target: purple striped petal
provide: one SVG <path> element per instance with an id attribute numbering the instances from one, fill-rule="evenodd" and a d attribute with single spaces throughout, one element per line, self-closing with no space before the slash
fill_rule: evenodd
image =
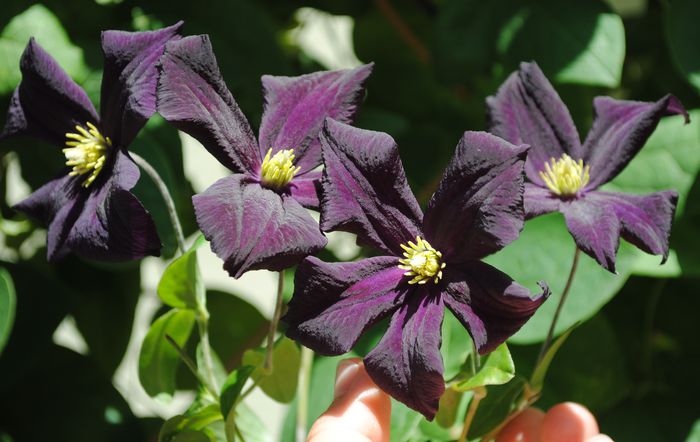
<path id="1" fill-rule="evenodd" d="M 23 52 L 20 62 L 20 69 L 22 73 L 22 80 L 12 96 L 5 127 L 0 135 L 0 139 L 15 135 L 31 135 L 39 137 L 57 146 L 63 146 L 66 138 L 65 133 L 74 131 L 76 125 L 83 125 L 88 121 L 99 126 L 99 119 L 93 105 L 82 88 L 73 81 L 69 76 L 47 52 L 32 38 Z"/>
<path id="2" fill-rule="evenodd" d="M 506 274 L 483 262 L 475 261 L 458 270 L 446 268 L 445 275 L 447 287 L 444 302 L 460 321 L 469 331 L 480 354 L 485 354 L 493 350 L 515 333 L 525 324 L 549 295 L 549 290 L 542 282 L 543 293 L 533 298 L 528 289 L 515 282 Z"/>
<path id="3" fill-rule="evenodd" d="M 408 288 L 406 284 L 401 284 L 404 271 L 398 268 L 398 260 L 394 257 L 376 257 L 349 263 L 326 263 L 315 258 L 308 258 L 301 263 L 295 275 L 295 292 L 284 320 L 288 324 L 287 335 L 322 355 L 337 355 L 349 352 L 364 331 L 399 307 L 403 302 Z"/>
<path id="4" fill-rule="evenodd" d="M 103 31 L 101 38 L 105 61 L 102 81 L 100 106 L 103 128 L 116 146 L 128 146 L 139 131 L 156 111 L 156 90 L 158 78 L 157 65 L 168 41 L 178 37 L 177 32 L 183 23 L 179 23 L 160 30 L 144 32 Z"/>
<path id="5" fill-rule="evenodd" d="M 523 202 L 523 170 L 528 146 L 514 146 L 500 138 L 485 132 L 466 132 L 461 139 L 436 191 L 429 203 L 425 215 L 423 229 L 430 244 L 442 252 L 447 262 L 462 262 L 482 258 L 499 250 L 518 237 L 524 223 Z"/>
<path id="6" fill-rule="evenodd" d="M 222 77 L 208 37 L 202 34 L 168 42 L 164 55 L 161 60 L 161 75 L 158 87 L 158 110 L 162 116 L 176 127 L 197 139 L 214 156 L 225 166 L 236 173 L 250 172 L 256 174 L 262 161 L 255 137 L 247 120 L 234 100 Z"/>
<path id="7" fill-rule="evenodd" d="M 595 259 L 605 268 L 614 272 L 615 256 L 621 234 L 624 239 L 648 253 L 662 256 L 662 263 L 667 259 L 669 248 L 669 238 L 678 196 L 675 191 L 665 191 L 642 196 L 623 193 L 601 192 L 587 192 L 582 200 L 562 205 L 569 229 L 580 248 Z"/>
<path id="8" fill-rule="evenodd" d="M 260 129 L 260 150 L 263 157 L 271 147 L 274 152 L 294 148 L 297 160 L 296 165 L 300 167 L 302 173 L 313 169 L 321 163 L 321 149 L 318 136 L 325 118 L 329 117 L 345 123 L 351 122 L 364 93 L 363 84 L 371 72 L 373 64 L 367 64 L 354 69 L 320 72 L 294 77 L 271 76 L 267 75 L 262 77 L 265 106 Z"/>
<path id="9" fill-rule="evenodd" d="M 542 215 L 553 212 L 559 211 L 559 207 L 561 202 L 561 198 L 551 192 L 549 189 L 538 186 L 538 185 L 526 182 L 525 184 L 524 199 L 525 219 L 530 219 Z"/>
<path id="10" fill-rule="evenodd" d="M 487 106 L 490 131 L 514 144 L 527 144 L 531 146 L 525 169 L 528 178 L 533 182 L 543 184 L 539 174 L 545 162 L 552 158 L 559 158 L 565 153 L 575 159 L 583 157 L 579 136 L 568 109 L 536 63 L 532 63 L 522 63 L 519 70 L 511 74 L 495 95 L 487 98 L 486 102 Z"/>
<path id="11" fill-rule="evenodd" d="M 643 146 L 656 127 L 662 116 L 683 114 L 688 124 L 689 118 L 687 113 L 678 99 L 671 95 L 667 95 L 655 103 L 618 100 L 608 97 L 596 97 L 594 101 L 595 119 L 583 146 L 583 161 L 590 166 L 590 173 L 591 179 L 587 187 L 593 189 L 611 180 L 620 173 Z"/>
<path id="12" fill-rule="evenodd" d="M 408 185 L 396 144 L 390 136 L 383 133 L 359 129 L 328 119 L 321 136 L 325 167 L 322 182 L 322 197 L 321 226 L 324 231 L 340 230 L 358 234 L 358 242 L 371 245 L 388 254 L 398 256 L 402 254 L 401 244 L 413 239 L 420 234 L 421 210 Z"/>
<path id="13" fill-rule="evenodd" d="M 295 176 L 288 189 L 292 197 L 296 200 L 303 206 L 307 208 L 318 210 L 320 205 L 319 198 L 320 187 L 321 187 L 320 181 L 323 173 L 319 171 L 313 171 L 299 176 Z"/>
<path id="14" fill-rule="evenodd" d="M 366 370 L 374 382 L 382 389 L 411 408 L 420 412 L 429 420 L 433 419 L 438 409 L 439 400 L 445 388 L 443 376 L 444 367 L 439 349 L 441 345 L 441 325 L 444 313 L 444 308 L 441 296 L 428 293 L 428 288 L 422 287 L 413 292 L 408 300 L 393 316 L 387 332 L 379 343 L 364 359 Z"/>
<path id="15" fill-rule="evenodd" d="M 194 196 L 193 201 L 197 222 L 205 236 L 211 243 L 212 250 L 224 261 L 224 267 L 233 277 L 238 278 L 248 270 L 265 269 L 278 271 L 296 264 L 308 255 L 318 252 L 326 245 L 326 239 L 320 231 L 317 223 L 298 202 L 288 195 L 282 195 L 263 187 L 247 175 L 235 174 L 219 180 L 202 193 Z"/>

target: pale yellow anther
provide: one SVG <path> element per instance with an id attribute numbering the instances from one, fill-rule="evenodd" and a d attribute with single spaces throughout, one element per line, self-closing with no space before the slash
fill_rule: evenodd
<path id="1" fill-rule="evenodd" d="M 276 189 L 280 189 L 287 185 L 299 171 L 301 167 L 295 167 L 293 162 L 295 157 L 293 149 L 282 150 L 272 155 L 272 150 L 270 147 L 262 163 L 261 170 L 261 181 L 265 186 Z"/>
<path id="2" fill-rule="evenodd" d="M 429 243 L 418 236 L 415 243 L 410 240 L 407 245 L 403 244 L 401 246 L 405 253 L 403 253 L 404 258 L 399 260 L 400 263 L 399 268 L 408 271 L 403 274 L 412 278 L 408 284 L 424 284 L 432 279 L 434 283 L 438 283 L 442 276 L 442 271 L 445 267 L 445 263 L 441 263 L 442 254 L 431 246 Z"/>
<path id="3" fill-rule="evenodd" d="M 549 162 L 545 163 L 545 170 L 539 172 L 539 175 L 551 191 L 557 195 L 564 196 L 574 196 L 583 188 L 588 184 L 590 178 L 589 174 L 590 170 L 590 165 L 584 165 L 583 160 L 576 161 L 566 154 L 559 159 L 551 158 Z"/>
<path id="4" fill-rule="evenodd" d="M 66 166 L 72 166 L 72 171 L 68 174 L 71 176 L 90 174 L 82 183 L 82 187 L 88 187 L 97 177 L 105 164 L 107 153 L 111 145 L 111 139 L 102 135 L 94 124 L 87 122 L 87 130 L 81 126 L 76 126 L 77 133 L 66 133 L 66 147 L 62 150 L 66 158 Z"/>

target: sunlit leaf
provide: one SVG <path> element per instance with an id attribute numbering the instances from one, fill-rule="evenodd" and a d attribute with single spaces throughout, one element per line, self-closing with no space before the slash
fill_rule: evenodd
<path id="1" fill-rule="evenodd" d="M 172 307 L 184 309 L 188 308 L 195 309 L 197 305 L 197 297 L 204 298 L 204 287 L 198 265 L 196 252 L 199 247 L 206 242 L 203 235 L 200 235 L 191 247 L 183 254 L 171 262 L 164 272 L 158 285 L 158 295 L 164 303 Z"/>
<path id="2" fill-rule="evenodd" d="M 0 355 L 10 335 L 14 321 L 16 305 L 16 296 L 14 287 L 11 276 L 4 268 L 0 268 Z"/>
<path id="3" fill-rule="evenodd" d="M 506 343 L 499 346 L 486 357 L 483 363 L 475 374 L 463 372 L 464 380 L 458 382 L 452 387 L 458 391 L 466 391 L 489 385 L 500 385 L 509 382 L 515 375 L 515 367 Z"/>
<path id="4" fill-rule="evenodd" d="M 293 399 L 296 392 L 299 370 L 301 359 L 301 353 L 296 343 L 285 337 L 281 337 L 274 345 L 274 349 L 272 355 L 272 372 L 266 373 L 263 367 L 265 356 L 265 349 L 256 349 L 245 351 L 243 358 L 243 364 L 256 367 L 251 377 L 254 381 L 258 381 L 260 387 L 269 397 L 283 403 L 288 403 Z"/>

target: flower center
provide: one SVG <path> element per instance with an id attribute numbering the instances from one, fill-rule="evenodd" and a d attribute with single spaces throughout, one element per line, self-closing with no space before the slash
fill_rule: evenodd
<path id="1" fill-rule="evenodd" d="M 280 150 L 272 156 L 272 150 L 270 147 L 262 163 L 261 172 L 262 183 L 268 187 L 276 189 L 280 189 L 287 185 L 299 171 L 301 167 L 295 167 L 293 161 L 295 157 L 294 153 L 294 149 Z"/>
<path id="2" fill-rule="evenodd" d="M 403 275 L 413 277 L 408 284 L 425 284 L 431 279 L 437 284 L 442 276 L 442 270 L 447 265 L 441 262 L 442 254 L 431 246 L 428 242 L 417 236 L 416 243 L 409 241 L 407 245 L 403 244 L 401 246 L 405 251 L 403 255 L 405 258 L 399 260 L 400 264 L 398 267 L 407 271 Z"/>
<path id="3" fill-rule="evenodd" d="M 66 147 L 62 150 L 66 158 L 66 165 L 74 167 L 68 175 L 73 176 L 89 174 L 89 176 L 82 182 L 82 186 L 87 188 L 96 178 L 102 169 L 105 163 L 107 151 L 111 146 L 111 140 L 100 133 L 94 124 L 87 122 L 88 130 L 81 126 L 76 126 L 77 133 L 66 133 Z"/>
<path id="4" fill-rule="evenodd" d="M 545 163 L 545 170 L 539 172 L 539 176 L 543 179 L 548 188 L 557 195 L 564 196 L 572 196 L 577 194 L 580 189 L 584 187 L 589 181 L 589 177 L 590 165 L 584 165 L 583 160 L 575 161 L 565 153 L 561 158 L 557 160 L 550 158 L 550 162 Z"/>

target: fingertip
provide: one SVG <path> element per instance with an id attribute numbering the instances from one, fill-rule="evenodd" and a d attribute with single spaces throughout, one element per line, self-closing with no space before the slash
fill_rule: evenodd
<path id="1" fill-rule="evenodd" d="M 539 409 L 532 407 L 524 410 L 515 417 L 503 427 L 496 438 L 496 442 L 539 442 L 540 438 L 540 432 L 545 413 Z"/>
<path id="2" fill-rule="evenodd" d="M 598 434 L 586 440 L 586 442 L 614 442 L 612 438 L 611 439 L 608 435 L 602 434 Z"/>
<path id="3" fill-rule="evenodd" d="M 564 440 L 572 442 L 583 442 L 594 436 L 599 434 L 599 430 L 597 422 L 595 418 L 587 408 L 580 404 L 570 402 L 566 402 L 555 405 L 547 412 L 542 423 L 541 434 L 541 442 L 559 442 Z"/>

